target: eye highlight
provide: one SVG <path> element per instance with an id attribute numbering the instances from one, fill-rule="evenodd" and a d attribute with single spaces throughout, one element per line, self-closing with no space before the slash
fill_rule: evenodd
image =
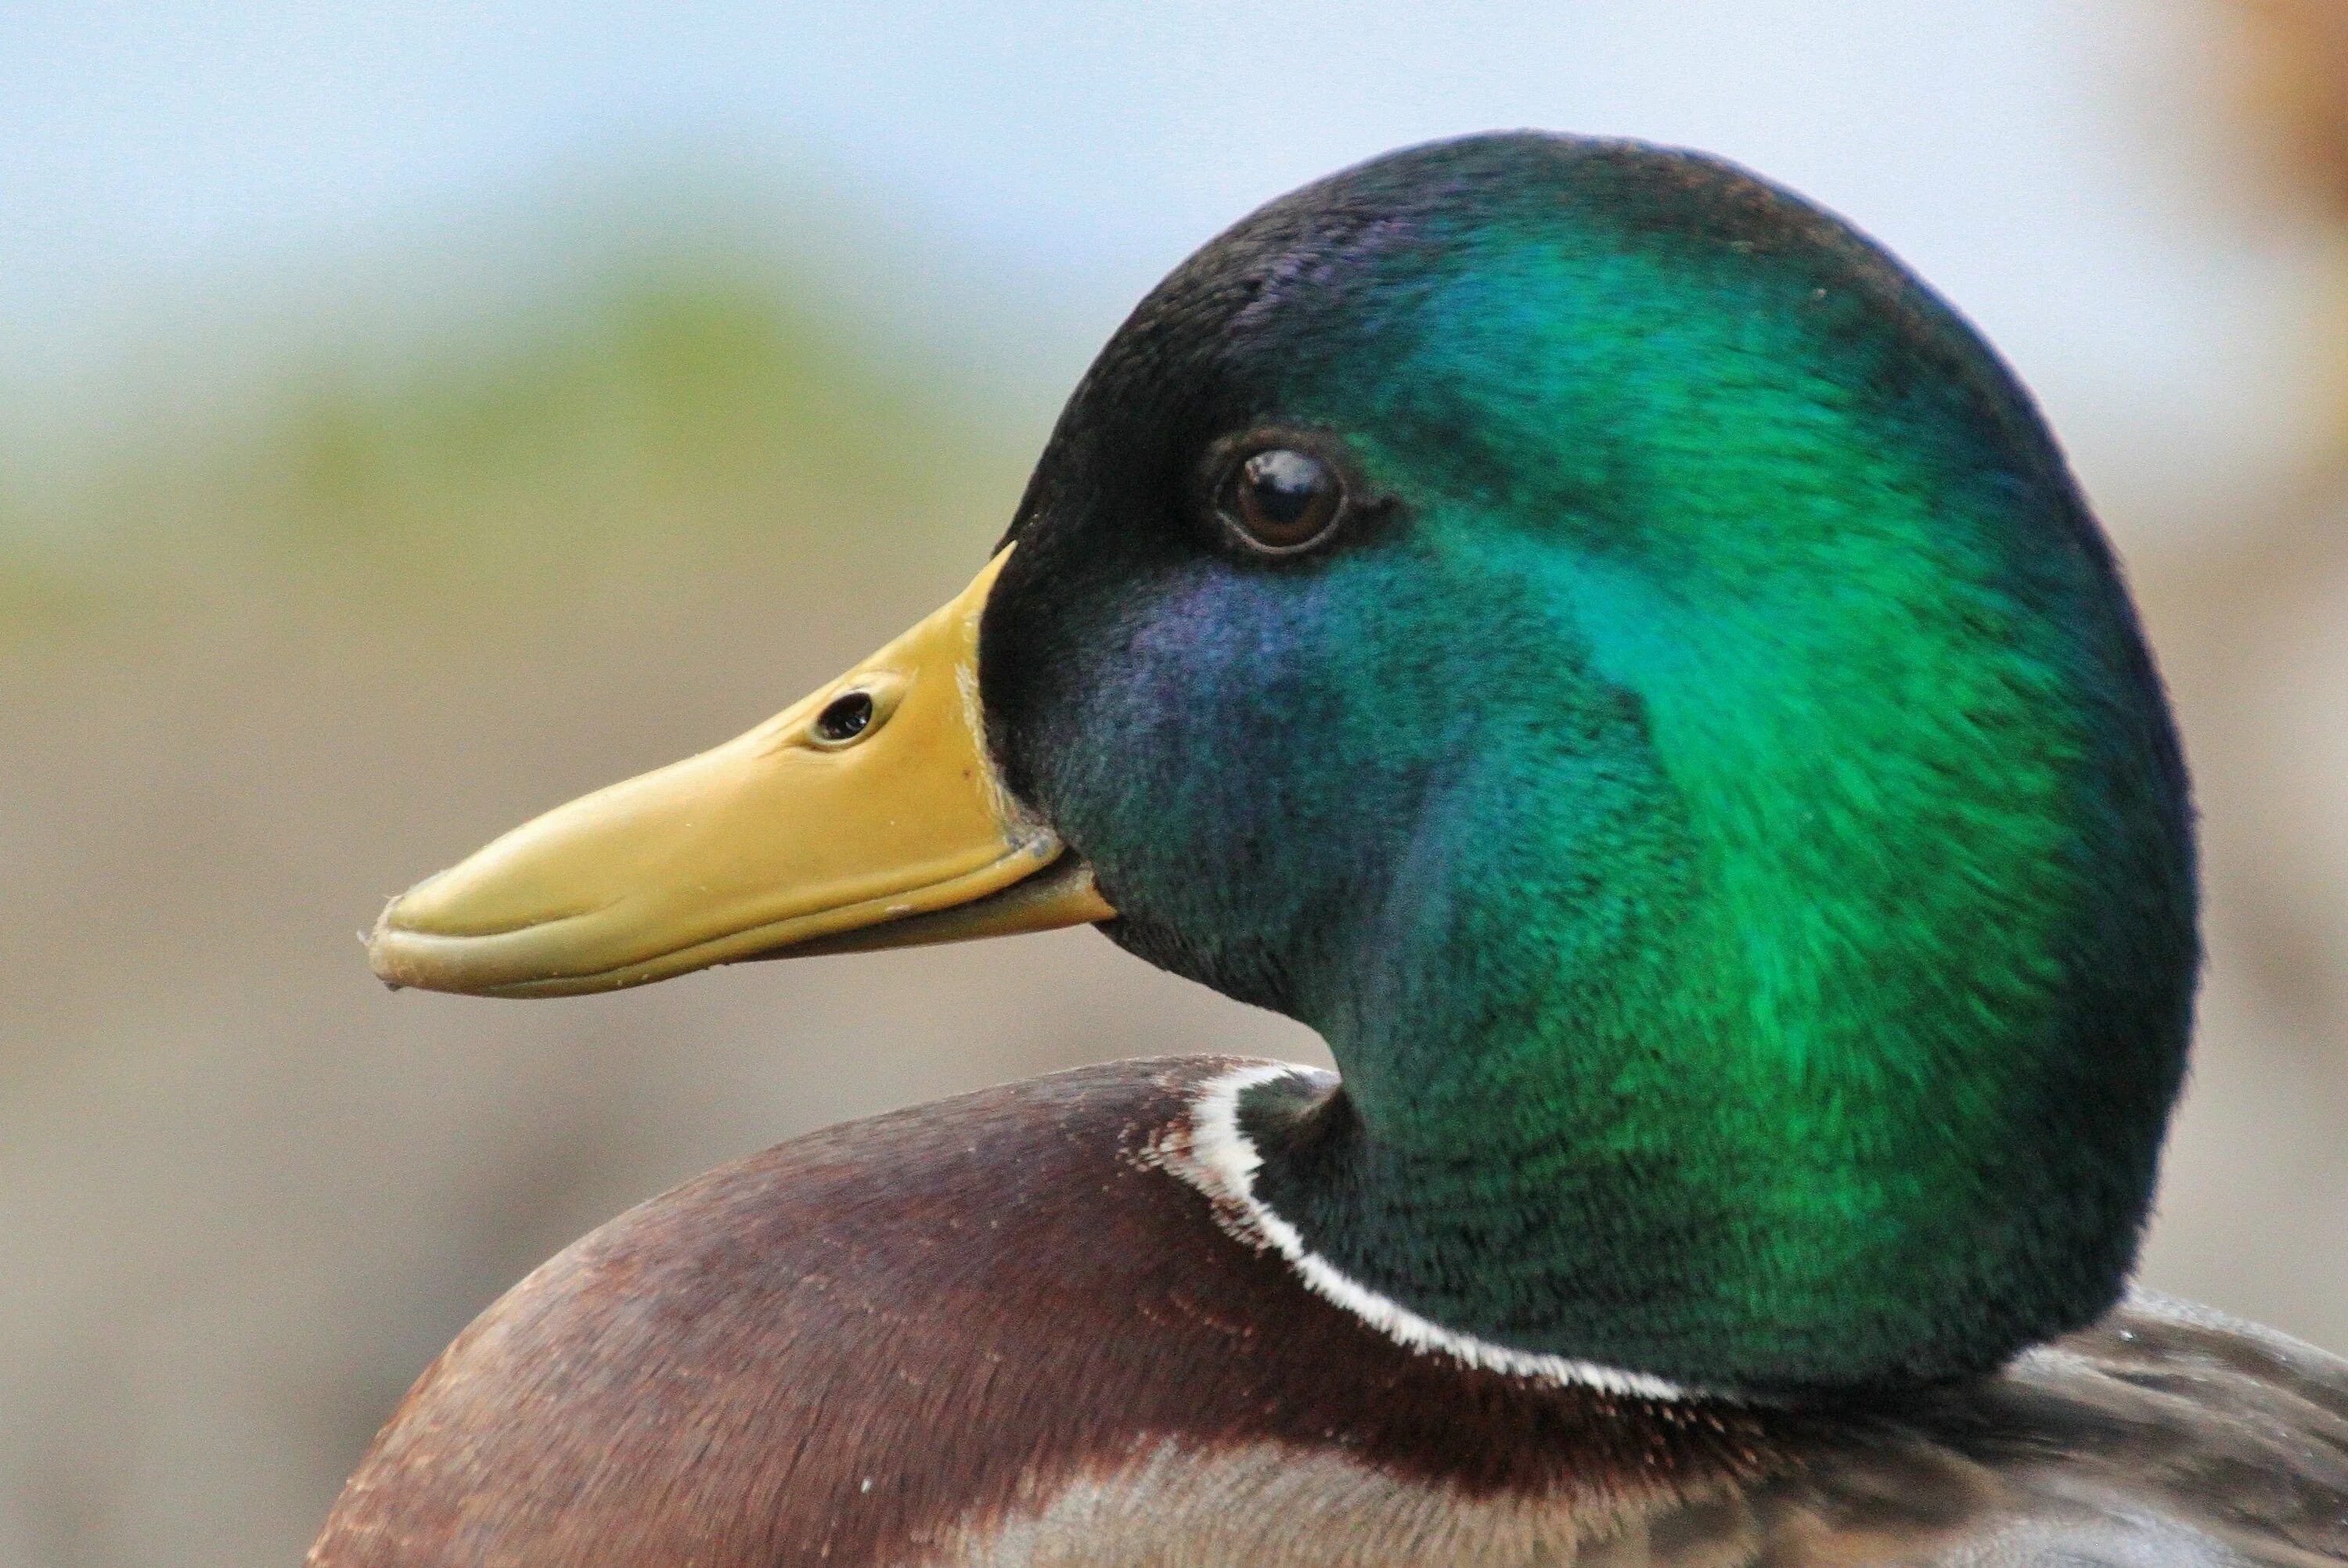
<path id="1" fill-rule="evenodd" d="M 1229 525 L 1247 544 L 1266 554 L 1289 555 L 1311 548 L 1331 531 L 1345 507 L 1344 479 L 1328 461 L 1298 446 L 1263 446 L 1239 457 L 1231 466 L 1217 494 L 1217 508 Z"/>

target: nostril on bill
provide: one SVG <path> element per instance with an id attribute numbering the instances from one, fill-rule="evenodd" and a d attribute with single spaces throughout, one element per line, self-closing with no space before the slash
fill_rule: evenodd
<path id="1" fill-rule="evenodd" d="M 815 721 L 812 732 L 819 740 L 830 744 L 843 744 L 859 737 L 870 727 L 875 710 L 873 699 L 869 692 L 856 691 L 844 693 L 828 704 Z"/>

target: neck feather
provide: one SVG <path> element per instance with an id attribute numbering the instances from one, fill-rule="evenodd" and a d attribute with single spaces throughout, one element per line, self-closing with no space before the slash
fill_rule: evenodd
<path id="1" fill-rule="evenodd" d="M 1684 659 L 1663 603 L 1624 613 L 1669 659 L 1610 638 L 1602 591 L 1585 571 L 1576 615 L 1591 640 L 1580 733 L 1491 709 L 1469 765 L 1430 783 L 1411 835 L 1373 894 L 1334 919 L 1291 1001 L 1329 1040 L 1345 1074 L 1342 1091 L 1282 1078 L 1241 1088 L 1232 1116 L 1259 1163 L 1247 1189 L 1332 1274 L 1443 1334 L 1568 1366 L 1758 1398 L 1826 1396 L 1972 1375 L 2098 1315 L 2116 1297 L 2133 1258 L 2190 1009 L 2191 874 L 2180 776 L 2156 692 L 2101 689 L 2079 671 L 2132 678 L 2133 626 L 2090 615 L 2009 620 L 2001 653 L 1979 646 L 1982 608 L 1942 588 L 1943 605 L 1909 614 L 1871 675 L 1854 679 L 1828 656 L 1789 674 L 1806 623 L 1790 613 L 1774 628 L 1774 668 Z M 1859 637 L 1845 610 L 1836 645 Z M 1737 647 L 1716 623 L 1708 646 Z"/>
<path id="2" fill-rule="evenodd" d="M 1307 1287 L 1409 1349 L 1447 1357 L 1469 1366 L 1561 1387 L 1580 1387 L 1619 1397 L 1684 1403 L 1698 1394 L 1663 1378 L 1604 1364 L 1511 1347 L 1432 1320 L 1366 1283 L 1312 1247 L 1293 1223 L 1272 1207 L 1257 1189 L 1263 1153 L 1248 1124 L 1262 1108 L 1243 1113 L 1242 1102 L 1260 1096 L 1297 1108 L 1326 1104 L 1343 1092 L 1334 1076 L 1289 1062 L 1263 1062 L 1236 1068 L 1202 1084 L 1193 1099 L 1189 1124 L 1157 1153 L 1162 1162 L 1209 1196 L 1227 1226 L 1243 1241 L 1276 1251 L 1294 1270 Z"/>

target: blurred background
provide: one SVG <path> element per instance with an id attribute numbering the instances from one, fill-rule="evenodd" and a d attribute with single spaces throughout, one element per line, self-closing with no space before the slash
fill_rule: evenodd
<path id="1" fill-rule="evenodd" d="M 741 968 L 608 999 L 513 1005 L 382 990 L 353 939 L 386 897 L 545 805 L 736 733 L 873 647 L 967 580 L 1004 524 L 1059 399 L 1131 302 L 1184 252 L 1262 199 L 1392 145 L 1522 124 L 1694 143 L 1739 159 L 1854 216 L 1973 314 L 2041 395 L 2129 564 L 2185 722 L 2206 819 L 2211 955 L 2197 1072 L 2170 1155 L 2147 1278 L 2348 1349 L 2348 6 L 2336 0 L 1621 0 L 1421 6 L 1195 0 L 1112 5 L 306 5 L 154 0 L 115 6 L 0 6 L 0 1565 L 293 1563 L 371 1433 L 425 1361 L 505 1285 L 584 1228 L 695 1172 L 823 1122 L 1093 1058 L 1205 1048 L 1315 1056 L 1303 1031 L 1149 971 L 1086 931 L 969 948 Z"/>

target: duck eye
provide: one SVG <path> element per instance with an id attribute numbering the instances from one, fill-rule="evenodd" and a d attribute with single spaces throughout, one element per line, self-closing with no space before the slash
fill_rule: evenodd
<path id="1" fill-rule="evenodd" d="M 836 698 L 822 710 L 813 724 L 814 734 L 820 741 L 834 744 L 845 743 L 864 733 L 871 723 L 874 713 L 874 701 L 869 693 L 858 691 L 845 693 Z"/>
<path id="2" fill-rule="evenodd" d="M 1337 518 L 1344 498 L 1341 479 L 1328 463 L 1310 453 L 1288 447 L 1269 447 L 1254 452 L 1233 466 L 1220 499 L 1220 510 L 1247 541 L 1263 551 L 1279 554 L 1295 553 L 1319 542 Z"/>

